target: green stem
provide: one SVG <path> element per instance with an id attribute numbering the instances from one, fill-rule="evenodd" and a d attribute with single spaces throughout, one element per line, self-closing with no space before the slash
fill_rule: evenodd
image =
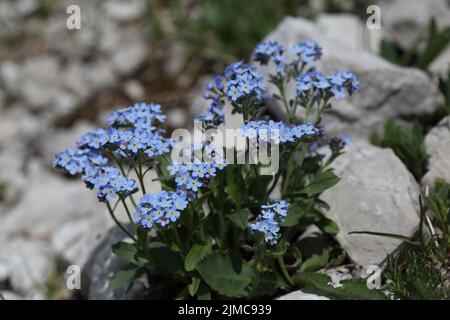
<path id="1" fill-rule="evenodd" d="M 246 104 L 244 102 L 243 107 L 243 115 L 244 123 L 247 123 L 248 121 L 248 109 Z"/>
<path id="2" fill-rule="evenodd" d="M 329 99 L 327 98 L 323 101 L 322 105 L 318 105 L 318 110 L 315 117 L 314 123 L 315 127 L 318 123 L 319 124 L 320 117 L 323 110 L 327 104 Z"/>
<path id="3" fill-rule="evenodd" d="M 288 117 L 288 124 L 291 124 L 295 115 L 293 115 L 286 97 L 285 90 L 285 83 L 284 78 L 281 82 L 280 86 L 278 86 L 279 92 L 282 99 L 282 101 Z"/>
<path id="4" fill-rule="evenodd" d="M 139 178 L 142 190 L 145 195 L 146 193 L 145 186 L 144 184 L 142 170 L 142 151 L 139 151 L 138 159 L 139 169 Z"/>
<path id="5" fill-rule="evenodd" d="M 134 225 L 134 222 L 132 218 L 131 213 L 125 200 L 123 197 L 120 197 L 121 200 L 126 211 L 128 217 L 132 225 Z"/>
<path id="6" fill-rule="evenodd" d="M 119 168 L 121 172 L 124 177 L 128 177 L 129 171 L 132 169 L 129 169 L 128 173 L 126 173 L 121 163 L 120 159 L 117 158 L 114 154 L 114 152 L 111 152 L 111 155 L 114 161 L 117 165 Z M 136 203 L 132 195 L 130 195 L 130 198 L 132 203 L 134 207 L 136 207 Z"/>
<path id="7" fill-rule="evenodd" d="M 308 144 L 304 144 L 303 143 L 302 148 L 300 159 L 299 166 L 297 167 L 302 168 L 303 163 L 305 159 L 308 146 Z"/>
<path id="8" fill-rule="evenodd" d="M 278 257 L 277 261 L 281 271 L 285 279 L 288 283 L 288 284 L 293 285 L 293 281 L 291 277 L 288 272 L 284 262 L 284 260 L 282 256 Z"/>
<path id="9" fill-rule="evenodd" d="M 312 109 L 312 106 L 310 105 L 308 105 L 306 109 L 306 112 L 305 123 L 308 123 L 309 121 L 310 114 Z"/>
<path id="10" fill-rule="evenodd" d="M 133 160 L 131 158 L 130 160 L 130 164 L 134 170 L 138 178 L 139 183 L 141 187 L 143 194 L 145 194 L 146 193 L 144 183 L 142 178 L 140 172 L 136 166 Z"/>
<path id="11" fill-rule="evenodd" d="M 182 254 L 185 255 L 184 250 L 183 242 L 182 242 L 177 228 L 175 224 L 172 229 L 174 234 L 175 240 Z"/>
<path id="12" fill-rule="evenodd" d="M 104 202 L 106 203 L 108 210 L 109 213 L 112 218 L 118 227 L 128 236 L 135 242 L 136 242 L 136 238 L 130 233 L 126 230 L 126 229 L 118 220 L 114 214 L 113 210 L 112 210 L 111 206 L 108 201 Z"/>
<path id="13" fill-rule="evenodd" d="M 280 172 L 277 172 L 275 176 L 275 178 L 272 184 L 267 193 L 268 196 L 270 196 L 270 195 L 276 186 L 279 180 L 280 176 Z"/>

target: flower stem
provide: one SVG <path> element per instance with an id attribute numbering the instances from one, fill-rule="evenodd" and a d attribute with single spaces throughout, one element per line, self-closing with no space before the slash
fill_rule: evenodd
<path id="1" fill-rule="evenodd" d="M 125 171 L 120 161 L 114 154 L 114 152 L 111 152 L 111 155 L 114 161 L 117 165 L 119 168 L 121 172 L 124 177 L 128 177 L 129 171 L 130 173 L 131 167 L 128 171 L 128 173 L 125 173 Z M 136 203 L 133 196 L 131 194 L 130 197 L 132 203 L 134 207 L 136 207 Z"/>
<path id="2" fill-rule="evenodd" d="M 132 225 L 133 224 L 134 226 L 134 222 L 133 220 L 129 209 L 124 198 L 122 197 L 121 196 L 121 200 L 126 211 L 128 217 Z"/>
<path id="3" fill-rule="evenodd" d="M 277 172 L 275 176 L 274 180 L 271 186 L 268 191 L 268 196 L 270 196 L 270 195 L 276 186 L 279 180 L 280 176 L 280 172 Z"/>
<path id="4" fill-rule="evenodd" d="M 291 277 L 288 272 L 284 262 L 284 260 L 282 256 L 281 256 L 279 257 L 278 257 L 277 261 L 281 271 L 285 279 L 288 283 L 288 284 L 292 285 L 293 283 L 293 281 Z"/>
<path id="5" fill-rule="evenodd" d="M 145 186 L 144 184 L 142 170 L 142 154 L 140 150 L 139 152 L 138 160 L 139 168 L 139 178 L 142 190 L 145 195 L 146 193 Z"/>
<path id="6" fill-rule="evenodd" d="M 108 210 L 109 213 L 112 218 L 118 227 L 128 236 L 134 241 L 136 242 L 137 241 L 135 237 L 130 233 L 126 230 L 126 229 L 118 220 L 114 214 L 113 210 L 112 210 L 111 206 L 108 201 L 104 202 L 106 203 Z"/>

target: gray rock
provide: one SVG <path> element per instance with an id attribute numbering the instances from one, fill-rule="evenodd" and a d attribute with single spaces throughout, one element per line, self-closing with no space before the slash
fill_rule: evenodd
<path id="1" fill-rule="evenodd" d="M 288 17 L 283 20 L 276 29 L 267 36 L 264 40 L 276 40 L 289 47 L 297 42 L 309 39 L 317 41 L 323 48 L 323 56 L 317 67 L 326 74 L 344 69 L 353 72 L 359 77 L 361 84 L 361 90 L 352 97 L 334 102 L 334 109 L 324 115 L 324 122 L 328 133 L 335 134 L 344 132 L 353 133 L 359 136 L 368 136 L 375 128 L 381 128 L 386 119 L 390 117 L 412 117 L 432 113 L 438 105 L 438 91 L 425 73 L 415 69 L 398 67 L 367 51 L 348 48 L 343 45 L 340 40 L 323 34 L 322 30 L 315 24 L 302 18 L 294 18 Z M 294 83 L 289 87 L 289 97 L 295 93 Z M 268 67 L 259 68 L 262 74 L 267 75 Z M 269 86 L 269 92 L 275 92 L 274 86 Z M 283 110 L 280 105 L 276 110 Z"/>
<path id="2" fill-rule="evenodd" d="M 139 282 L 127 293 L 126 288 L 119 288 L 113 291 L 109 289 L 109 285 L 114 276 L 117 272 L 125 267 L 127 263 L 114 255 L 111 248 L 117 242 L 126 240 L 122 231 L 117 227 L 113 227 L 108 232 L 102 241 L 95 250 L 85 266 L 82 270 L 82 286 L 81 288 L 83 297 L 90 300 L 118 300 L 139 299 L 143 297 L 144 285 Z"/>
<path id="3" fill-rule="evenodd" d="M 41 57 L 31 58 L 22 65 L 14 62 L 7 62 L 2 65 L 1 73 L 6 90 L 10 91 L 11 93 L 24 99 L 24 102 L 32 108 L 42 108 L 47 106 L 52 103 L 55 98 L 59 95 L 59 64 L 56 58 L 49 56 L 43 56 Z"/>
<path id="4" fill-rule="evenodd" d="M 9 291 L 0 291 L 0 297 L 3 297 L 4 300 L 23 300 L 25 299 L 21 296 L 13 292 Z"/>
<path id="5" fill-rule="evenodd" d="M 422 179 L 422 184 L 433 188 L 437 178 L 441 178 L 450 183 L 450 117 L 446 117 L 434 128 L 427 134 L 425 141 L 427 151 L 429 158 L 428 171 Z"/>
<path id="6" fill-rule="evenodd" d="M 72 61 L 89 55 L 99 44 L 99 40 L 104 36 L 101 32 L 104 30 L 103 15 L 101 10 L 99 10 L 99 2 L 95 1 L 67 0 L 63 0 L 52 4 L 52 13 L 48 18 L 43 28 L 43 34 L 45 42 L 49 50 L 71 58 Z M 79 5 L 81 12 L 81 30 L 70 30 L 66 28 L 67 15 L 66 10 L 69 5 Z"/>
<path id="7" fill-rule="evenodd" d="M 351 49 L 363 50 L 364 49 L 373 52 L 378 53 L 382 39 L 387 37 L 383 29 L 369 29 L 358 16 L 350 14 L 320 14 L 317 19 L 316 22 L 318 26 L 324 33 L 328 37 L 339 40 L 340 44 Z"/>
<path id="8" fill-rule="evenodd" d="M 92 90 L 100 90 L 106 88 L 113 87 L 118 84 L 118 77 L 114 74 L 113 70 L 108 62 L 102 61 L 96 61 L 87 65 L 84 69 L 85 75 L 85 80 L 91 89 Z"/>
<path id="9" fill-rule="evenodd" d="M 448 45 L 446 49 L 436 58 L 432 62 L 429 67 L 429 70 L 435 75 L 446 78 L 450 69 L 450 45 Z"/>
<path id="10" fill-rule="evenodd" d="M 390 238 L 358 234 L 348 235 L 352 231 L 371 231 L 398 234 L 411 237 L 417 229 L 419 222 L 418 209 L 419 187 L 404 165 L 390 149 L 382 149 L 368 145 L 359 145 L 337 159 L 338 172 L 342 179 L 338 184 L 322 194 L 321 198 L 329 204 L 331 208 L 326 215 L 336 222 L 339 227 L 340 231 L 336 238 L 354 262 L 363 266 L 379 264 L 385 259 L 387 254 L 392 253 L 401 242 Z"/>
<path id="11" fill-rule="evenodd" d="M 15 62 L 7 60 L 0 64 L 0 77 L 6 93 L 16 98 L 34 111 L 43 113 L 53 120 L 73 113 L 100 90 L 116 87 L 120 81 L 136 72 L 145 61 L 148 55 L 148 50 L 146 34 L 139 24 L 128 23 L 140 18 L 145 14 L 146 0 L 135 0 L 126 2 L 117 0 L 104 3 L 96 1 L 65 0 L 57 3 L 52 3 L 52 13 L 42 26 L 43 42 L 48 51 L 44 54 L 27 57 Z M 81 30 L 68 30 L 65 26 L 67 15 L 66 10 L 69 5 L 79 5 L 81 10 Z"/>
<path id="12" fill-rule="evenodd" d="M 104 9 L 107 15 L 113 19 L 121 22 L 125 22 L 137 19 L 138 18 L 145 14 L 146 10 L 146 2 L 143 0 L 134 0 L 130 1 L 118 0 L 109 1 L 104 4 Z"/>
<path id="13" fill-rule="evenodd" d="M 0 285 L 5 282 L 6 282 L 9 276 L 9 270 L 8 266 L 4 263 L 5 264 L 0 264 Z"/>
<path id="14" fill-rule="evenodd" d="M 5 189 L 4 200 L 0 202 L 0 217 L 6 213 L 6 209 L 10 206 L 17 202 L 20 198 L 27 186 L 27 180 L 22 168 L 24 161 L 24 153 L 10 150 L 5 150 L 5 152 L 0 153 L 0 168 L 7 168 L 7 170 L 0 170 L 0 181 L 4 186 Z"/>
<path id="15" fill-rule="evenodd" d="M 279 300 L 330 300 L 330 299 L 324 296 L 320 296 L 315 294 L 310 293 L 306 293 L 300 290 L 296 290 L 296 291 L 291 292 L 276 299 Z"/>
<path id="16" fill-rule="evenodd" d="M 0 117 L 0 167 L 3 168 L 0 172 L 0 181 L 6 185 L 6 194 L 5 201 L 0 202 L 0 215 L 6 212 L 1 207 L 5 205 L 10 205 L 18 200 L 27 183 L 24 171 L 27 161 L 32 151 L 31 145 L 32 139 L 43 131 L 46 126 L 46 119 L 40 119 L 26 112 L 22 106 L 17 105 L 13 105 L 9 108 L 5 109 Z"/>
<path id="17" fill-rule="evenodd" d="M 51 245 L 53 252 L 67 262 L 78 266 L 83 267 L 94 250 L 102 240 L 104 235 L 113 224 L 113 223 L 106 211 L 94 215 L 81 218 L 77 220 L 66 223 L 59 228 L 51 238 Z"/>
<path id="18" fill-rule="evenodd" d="M 95 193 L 85 188 L 84 184 L 77 180 L 69 181 L 48 171 L 47 166 L 36 160 L 30 160 L 29 169 L 29 174 L 27 177 L 27 185 L 21 200 L 17 205 L 13 207 L 0 217 L 0 233 L 7 234 L 13 234 L 25 232 L 30 235 L 38 237 L 48 237 L 64 223 L 86 216 L 102 212 Z"/>
<path id="19" fill-rule="evenodd" d="M 76 146 L 76 142 L 81 136 L 89 131 L 93 130 L 95 127 L 94 125 L 85 121 L 79 121 L 71 128 L 67 129 L 63 129 L 49 128 L 46 132 L 36 138 L 36 144 L 40 146 L 38 151 L 44 160 L 46 164 L 50 167 L 53 159 L 56 153 L 64 151 L 68 148 L 72 148 Z"/>
<path id="20" fill-rule="evenodd" d="M 402 48 L 409 49 L 419 37 L 427 34 L 428 26 L 431 19 L 435 19 L 439 28 L 443 28 L 450 25 L 450 8 L 447 0 L 390 0 L 381 3 L 381 10 L 382 14 L 381 19 L 383 25 L 386 30 Z"/>
<path id="21" fill-rule="evenodd" d="M 137 101 L 141 101 L 144 99 L 145 93 L 145 89 L 141 83 L 139 81 L 135 80 L 130 80 L 124 84 L 124 91 L 131 100 Z"/>
<path id="22" fill-rule="evenodd" d="M 118 48 L 117 48 L 112 57 L 112 68 L 120 75 L 129 75 L 136 71 L 142 63 L 144 63 L 148 56 L 148 49 L 145 43 L 142 39 L 136 37 L 125 42 Z"/>
<path id="23" fill-rule="evenodd" d="M 14 290 L 25 294 L 28 296 L 33 296 L 35 292 L 42 292 L 45 284 L 49 277 L 55 269 L 55 264 L 52 252 L 46 242 L 37 240 L 15 239 L 9 239 L 0 243 L 0 264 L 6 266 L 9 271 L 8 277 L 10 283 Z"/>
<path id="24" fill-rule="evenodd" d="M 186 64 L 187 60 L 189 57 L 188 53 L 188 49 L 185 44 L 179 42 L 175 42 L 168 48 L 167 57 L 167 61 L 164 67 L 166 72 L 168 76 L 173 77 L 181 73 Z"/>
<path id="25" fill-rule="evenodd" d="M 325 35 L 332 38 L 339 39 L 343 45 L 349 48 L 356 49 L 364 49 L 364 31 L 365 27 L 357 16 L 349 14 L 321 14 L 317 19 L 317 24 L 319 28 L 323 30 Z"/>
<path id="26" fill-rule="evenodd" d="M 27 17 L 37 10 L 39 6 L 39 0 L 5 0 L 0 3 L 0 19 L 1 23 L 0 34 L 0 39 L 5 39 L 19 33 L 23 24 L 23 19 Z"/>
<path id="27" fill-rule="evenodd" d="M 186 113 L 183 109 L 179 108 L 174 108 L 169 111 L 167 115 L 167 120 L 168 124 L 174 128 L 179 128 L 183 127 L 186 123 L 187 119 L 188 118 Z"/>

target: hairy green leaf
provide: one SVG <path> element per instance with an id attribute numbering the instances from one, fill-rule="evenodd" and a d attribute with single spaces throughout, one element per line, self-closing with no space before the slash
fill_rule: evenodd
<path id="1" fill-rule="evenodd" d="M 250 215 L 250 211 L 247 209 L 243 209 L 233 213 L 232 213 L 226 216 L 229 219 L 239 228 L 243 230 L 247 229 L 248 225 L 248 220 Z"/>
<path id="2" fill-rule="evenodd" d="M 311 292 L 324 295 L 331 298 L 340 299 L 369 300 L 386 300 L 386 296 L 381 291 L 374 289 L 370 289 L 368 288 L 365 280 L 359 279 L 344 280 L 340 283 L 342 286 L 334 288 L 331 284 L 332 280 L 328 275 L 310 272 L 308 273 L 301 273 L 295 276 L 293 280 L 296 285 L 302 286 L 302 290 L 306 292 Z"/>
<path id="3" fill-rule="evenodd" d="M 243 297 L 248 296 L 251 291 L 251 285 L 255 279 L 256 275 L 256 271 L 244 260 L 241 257 L 228 254 L 216 253 L 207 257 L 203 262 L 198 265 L 197 269 L 205 282 L 214 290 L 223 295 L 229 297 Z"/>
<path id="4" fill-rule="evenodd" d="M 313 178 L 310 182 L 310 183 L 300 192 L 305 193 L 309 196 L 314 196 L 312 195 L 318 194 L 328 189 L 337 184 L 340 180 L 340 178 L 336 176 L 332 170 L 328 170 L 323 172 L 322 172 L 313 177 Z"/>
<path id="5" fill-rule="evenodd" d="M 205 257 L 211 253 L 212 247 L 212 242 L 208 240 L 208 243 L 203 245 L 201 244 L 194 244 L 186 257 L 184 265 L 187 272 L 195 270 L 197 266 Z"/>

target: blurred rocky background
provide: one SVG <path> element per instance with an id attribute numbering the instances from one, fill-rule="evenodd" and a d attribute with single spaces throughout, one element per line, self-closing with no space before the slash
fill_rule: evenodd
<path id="1" fill-rule="evenodd" d="M 371 241 L 365 236 L 350 237 L 346 233 L 357 228 L 412 235 L 418 226 L 417 205 L 420 184 L 432 186 L 438 176 L 450 182 L 450 134 L 448 114 L 450 98 L 449 68 L 450 62 L 450 0 L 391 0 L 387 1 L 303 0 L 229 0 L 217 1 L 195 0 L 166 1 L 160 0 L 0 0 L 0 293 L 4 299 L 122 298 L 121 293 L 107 293 L 107 280 L 114 268 L 109 247 L 115 236 L 107 231 L 112 224 L 107 213 L 80 181 L 70 179 L 51 168 L 52 154 L 74 145 L 75 140 L 86 131 L 104 124 L 109 111 L 141 101 L 161 103 L 168 114 L 167 129 L 191 126 L 193 117 L 205 109 L 201 96 L 205 82 L 215 73 L 220 73 L 226 64 L 241 59 L 248 59 L 254 46 L 263 39 L 277 40 L 286 45 L 306 39 L 314 39 L 324 48 L 324 58 L 320 65 L 326 72 L 347 69 L 360 76 L 362 91 L 353 98 L 340 103 L 325 120 L 329 134 L 347 132 L 354 140 L 354 147 L 342 160 L 337 169 L 347 178 L 324 196 L 332 207 L 330 214 L 343 232 L 337 239 L 355 264 L 364 265 L 381 262 L 399 243 L 389 239 Z M 422 141 L 409 141 L 413 145 L 425 145 L 429 157 L 418 170 L 408 163 L 408 155 L 380 148 L 391 146 L 382 137 L 374 138 L 374 131 L 382 135 L 385 122 L 392 118 L 407 131 L 415 120 L 421 127 Z M 65 269 L 71 263 L 84 267 L 88 290 L 72 292 L 65 287 Z M 71 4 L 81 8 L 81 30 L 66 29 L 67 8 Z M 381 7 L 381 29 L 370 30 L 365 23 L 370 15 L 366 10 L 373 3 Z M 274 117 L 283 117 L 275 108 Z"/>

